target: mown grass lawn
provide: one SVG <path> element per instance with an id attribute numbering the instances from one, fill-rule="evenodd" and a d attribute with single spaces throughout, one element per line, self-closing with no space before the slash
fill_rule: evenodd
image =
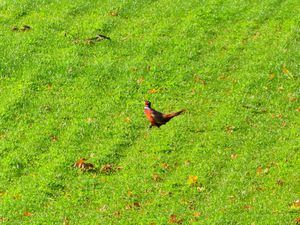
<path id="1" fill-rule="evenodd" d="M 1 0 L 0 8 L 0 223 L 5 224 L 244 224 L 295 224 L 299 217 L 300 181 L 299 177 L 300 165 L 300 95 L 300 1 L 294 0 L 234 1 L 230 0 L 188 1 L 165 0 L 155 1 L 99 1 Z M 144 99 L 151 100 L 154 108 L 167 113 L 184 108 L 188 111 L 159 129 L 151 128 L 143 113 Z M 72 166 L 80 157 L 95 165 L 95 170 L 88 172 Z M 111 40 L 89 40 L 98 34 L 109 36 Z"/>

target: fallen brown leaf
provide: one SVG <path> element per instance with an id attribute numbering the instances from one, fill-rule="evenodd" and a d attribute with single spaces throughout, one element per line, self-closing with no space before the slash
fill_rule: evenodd
<path id="1" fill-rule="evenodd" d="M 169 164 L 167 163 L 161 163 L 161 167 L 164 169 L 168 169 L 169 168 Z"/>
<path id="2" fill-rule="evenodd" d="M 29 217 L 33 215 L 31 212 L 25 211 L 23 214 L 23 216 Z"/>
<path id="3" fill-rule="evenodd" d="M 158 182 L 162 180 L 162 179 L 159 175 L 155 174 L 154 175 L 153 173 L 152 178 L 155 182 Z"/>
<path id="4" fill-rule="evenodd" d="M 187 183 L 190 185 L 196 185 L 198 182 L 198 176 L 196 176 L 190 175 L 188 178 Z"/>
<path id="5" fill-rule="evenodd" d="M 288 100 L 292 102 L 297 100 L 297 97 L 289 97 Z"/>
<path id="6" fill-rule="evenodd" d="M 205 191 L 205 187 L 201 186 L 203 187 L 199 186 L 198 185 L 197 190 L 199 192 L 201 192 Z"/>
<path id="7" fill-rule="evenodd" d="M 269 80 L 273 80 L 275 78 L 275 74 L 273 73 L 269 75 Z"/>
<path id="8" fill-rule="evenodd" d="M 140 208 L 141 206 L 142 205 L 138 202 L 134 202 L 133 205 L 135 207 Z"/>
<path id="9" fill-rule="evenodd" d="M 101 167 L 101 172 L 108 173 L 115 171 L 114 170 L 113 165 L 111 164 L 106 164 Z"/>
<path id="10" fill-rule="evenodd" d="M 262 167 L 260 165 L 256 170 L 256 175 L 260 175 L 262 172 Z"/>
<path id="11" fill-rule="evenodd" d="M 294 222 L 296 224 L 300 224 L 300 217 L 299 217 L 295 219 Z"/>
<path id="12" fill-rule="evenodd" d="M 231 154 L 231 159 L 234 160 L 237 158 L 237 154 Z"/>
<path id="13" fill-rule="evenodd" d="M 19 31 L 19 28 L 16 26 L 14 26 L 14 28 L 13 26 L 11 30 L 14 31 Z"/>
<path id="14" fill-rule="evenodd" d="M 177 219 L 177 216 L 173 214 L 171 214 L 168 222 L 172 224 L 182 224 L 183 222 L 183 220 L 181 219 Z"/>
<path id="15" fill-rule="evenodd" d="M 171 196 L 172 193 L 170 192 L 160 191 L 160 196 Z"/>
<path id="16" fill-rule="evenodd" d="M 53 86 L 50 82 L 47 86 L 47 88 L 49 91 L 53 89 Z"/>
<path id="17" fill-rule="evenodd" d="M 194 217 L 199 218 L 201 215 L 201 213 L 199 212 L 194 212 L 193 215 Z"/>
<path id="18" fill-rule="evenodd" d="M 289 72 L 289 70 L 287 68 L 283 67 L 282 71 L 284 74 L 288 74 Z"/>
<path id="19" fill-rule="evenodd" d="M 150 89 L 148 92 L 148 93 L 153 94 L 158 93 L 160 91 L 157 89 Z"/>
<path id="20" fill-rule="evenodd" d="M 82 158 L 78 160 L 74 165 L 74 167 L 77 167 L 81 169 L 86 171 L 90 171 L 94 169 L 94 165 L 90 163 L 86 163 L 85 161 L 87 160 L 84 158 Z"/>
<path id="21" fill-rule="evenodd" d="M 57 136 L 52 136 L 51 139 L 52 142 L 57 142 L 58 140 Z"/>
<path id="22" fill-rule="evenodd" d="M 276 185 L 283 186 L 284 185 L 284 181 L 280 179 L 278 179 L 276 183 L 278 184 Z"/>
<path id="23" fill-rule="evenodd" d="M 114 17 L 118 16 L 118 12 L 114 11 L 113 11 L 109 14 Z"/>
<path id="24" fill-rule="evenodd" d="M 243 208 L 247 210 L 249 210 L 253 207 L 250 205 L 244 205 Z"/>
<path id="25" fill-rule="evenodd" d="M 298 200 L 300 199 L 296 200 L 292 203 L 291 208 L 296 209 L 300 209 L 300 200 Z"/>

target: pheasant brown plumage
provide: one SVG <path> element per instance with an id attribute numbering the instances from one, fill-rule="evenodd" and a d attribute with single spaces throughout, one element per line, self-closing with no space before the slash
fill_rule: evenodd
<path id="1" fill-rule="evenodd" d="M 184 110 L 184 109 L 177 112 L 174 112 L 166 114 L 159 112 L 151 108 L 151 102 L 147 100 L 146 99 L 145 104 L 144 112 L 151 125 L 150 124 L 150 128 L 153 126 L 157 126 L 158 128 L 162 125 L 166 124 L 169 121 L 174 117 L 179 115 L 186 110 Z"/>

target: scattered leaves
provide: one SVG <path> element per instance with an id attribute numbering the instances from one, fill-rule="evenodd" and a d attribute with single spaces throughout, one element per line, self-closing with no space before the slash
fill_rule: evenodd
<path id="1" fill-rule="evenodd" d="M 198 192 L 201 192 L 205 191 L 205 187 L 201 186 L 198 186 L 197 189 Z"/>
<path id="2" fill-rule="evenodd" d="M 289 74 L 289 70 L 285 67 L 283 67 L 282 72 L 285 74 Z"/>
<path id="3" fill-rule="evenodd" d="M 161 163 L 161 167 L 166 170 L 169 169 L 169 164 L 167 163 Z"/>
<path id="4" fill-rule="evenodd" d="M 231 154 L 231 156 L 230 156 L 232 160 L 235 160 L 237 158 L 237 154 Z"/>
<path id="5" fill-rule="evenodd" d="M 74 165 L 74 167 L 77 167 L 85 171 L 90 171 L 94 169 L 94 165 L 90 163 L 86 163 L 85 161 L 87 160 L 84 158 L 82 158 L 78 160 Z"/>
<path id="6" fill-rule="evenodd" d="M 137 84 L 141 85 L 145 80 L 145 78 L 143 77 L 139 77 L 141 78 L 137 79 L 136 83 L 137 81 Z"/>
<path id="7" fill-rule="evenodd" d="M 225 129 L 227 133 L 228 134 L 232 134 L 235 128 L 234 126 L 227 126 Z"/>
<path id="8" fill-rule="evenodd" d="M 33 215 L 31 212 L 27 211 L 26 210 L 23 214 L 23 216 L 29 217 Z"/>
<path id="9" fill-rule="evenodd" d="M 193 215 L 194 217 L 199 218 L 201 215 L 201 213 L 199 212 L 194 212 Z"/>
<path id="10" fill-rule="evenodd" d="M 101 172 L 106 173 L 111 173 L 115 171 L 115 169 L 113 165 L 111 164 L 106 164 L 101 167 Z"/>
<path id="11" fill-rule="evenodd" d="M 132 191 L 128 191 L 127 193 L 128 197 L 133 197 L 133 192 Z"/>
<path id="12" fill-rule="evenodd" d="M 278 184 L 276 185 L 283 186 L 284 185 L 284 181 L 280 179 L 278 179 L 276 183 Z"/>
<path id="13" fill-rule="evenodd" d="M 298 112 L 300 112 L 300 107 L 299 107 L 295 110 Z"/>
<path id="14" fill-rule="evenodd" d="M 295 219 L 294 222 L 296 224 L 300 224 L 300 217 L 299 217 Z"/>
<path id="15" fill-rule="evenodd" d="M 133 205 L 135 207 L 140 208 L 141 206 L 142 205 L 138 202 L 134 202 Z"/>
<path id="16" fill-rule="evenodd" d="M 187 183 L 192 186 L 197 184 L 198 182 L 198 176 L 196 176 L 190 175 L 188 178 Z"/>
<path id="17" fill-rule="evenodd" d="M 138 202 L 134 202 L 134 203 L 127 205 L 126 205 L 125 209 L 128 209 L 126 210 L 131 209 L 135 208 L 136 209 L 141 208 L 141 204 Z"/>
<path id="18" fill-rule="evenodd" d="M 262 166 L 259 166 L 256 170 L 256 175 L 260 175 L 262 172 Z"/>
<path id="19" fill-rule="evenodd" d="M 244 205 L 243 208 L 247 210 L 249 210 L 253 207 L 250 205 Z"/>
<path id="20" fill-rule="evenodd" d="M 296 200 L 292 203 L 291 208 L 294 209 L 300 209 L 300 200 L 298 200 L 300 199 Z"/>
<path id="21" fill-rule="evenodd" d="M 275 74 L 273 73 L 269 75 L 269 80 L 273 80 L 275 78 Z"/>
<path id="22" fill-rule="evenodd" d="M 293 102 L 297 100 L 297 97 L 290 97 L 287 99 L 291 102 Z"/>
<path id="23" fill-rule="evenodd" d="M 13 31 L 19 31 L 19 28 L 16 26 L 15 26 L 10 29 Z"/>
<path id="24" fill-rule="evenodd" d="M 168 222 L 172 224 L 182 224 L 183 222 L 183 220 L 181 219 L 177 219 L 177 216 L 173 214 L 171 214 L 169 218 L 169 221 Z"/>
<path id="25" fill-rule="evenodd" d="M 160 191 L 160 196 L 170 196 L 173 194 L 170 192 Z"/>
<path id="26" fill-rule="evenodd" d="M 10 220 L 8 218 L 0 217 L 0 223 L 2 222 L 5 223 L 3 222 L 8 222 Z"/>
<path id="27" fill-rule="evenodd" d="M 155 182 L 158 182 L 162 180 L 162 179 L 159 175 L 155 174 L 154 175 L 153 173 L 152 178 Z"/>
<path id="28" fill-rule="evenodd" d="M 118 12 L 114 11 L 113 11 L 109 14 L 114 17 L 118 16 Z"/>
<path id="29" fill-rule="evenodd" d="M 113 216 L 118 217 L 122 216 L 121 215 L 121 212 L 119 211 L 117 211 L 113 213 Z"/>
<path id="30" fill-rule="evenodd" d="M 160 91 L 157 89 L 150 89 L 148 92 L 148 93 L 153 94 L 158 93 Z"/>
<path id="31" fill-rule="evenodd" d="M 52 136 L 51 137 L 51 141 L 53 142 L 57 142 L 58 141 L 58 137 L 54 135 Z"/>
<path id="32" fill-rule="evenodd" d="M 47 86 L 47 90 L 49 91 L 53 89 L 53 86 L 50 82 Z"/>

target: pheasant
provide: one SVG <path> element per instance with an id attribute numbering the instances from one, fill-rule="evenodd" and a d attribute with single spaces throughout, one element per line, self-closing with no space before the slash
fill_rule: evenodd
<path id="1" fill-rule="evenodd" d="M 151 123 L 150 128 L 153 126 L 157 126 L 159 128 L 160 126 L 165 124 L 174 117 L 179 115 L 186 110 L 184 110 L 184 109 L 177 112 L 174 112 L 166 114 L 159 112 L 151 108 L 151 102 L 147 100 L 145 100 L 145 103 L 144 112 L 146 116 L 150 123 Z"/>

